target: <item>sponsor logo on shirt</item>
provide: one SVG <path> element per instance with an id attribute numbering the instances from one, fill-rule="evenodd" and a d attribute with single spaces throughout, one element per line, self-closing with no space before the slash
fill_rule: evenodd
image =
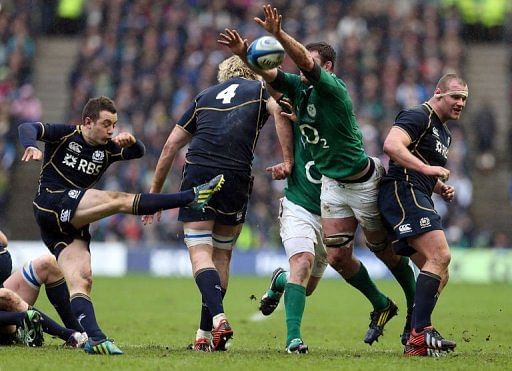
<path id="1" fill-rule="evenodd" d="M 402 234 L 407 233 L 412 231 L 412 228 L 411 228 L 409 223 L 405 224 L 403 224 L 398 227 L 398 229 L 401 235 Z"/>
<path id="2" fill-rule="evenodd" d="M 439 133 L 437 128 L 435 127 L 433 127 L 432 130 L 434 136 L 438 138 L 439 138 Z"/>
<path id="3" fill-rule="evenodd" d="M 68 149 L 73 152 L 77 154 L 80 154 L 82 149 L 82 146 L 79 144 L 73 141 L 68 144 Z"/>
<path id="4" fill-rule="evenodd" d="M 69 222 L 71 214 L 71 210 L 69 209 L 63 209 L 60 214 L 60 218 L 61 222 Z"/>
<path id="5" fill-rule="evenodd" d="M 77 199 L 79 196 L 81 192 L 80 190 L 71 190 L 68 192 L 68 196 L 73 199 Z"/>
<path id="6" fill-rule="evenodd" d="M 65 154 L 65 156 L 62 162 L 63 164 L 72 168 L 75 168 L 75 166 L 79 158 L 70 154 Z"/>
<path id="7" fill-rule="evenodd" d="M 93 154 L 92 156 L 92 160 L 95 162 L 103 162 L 103 160 L 105 156 L 104 152 L 100 150 L 96 150 Z"/>
<path id="8" fill-rule="evenodd" d="M 431 226 L 431 223 L 429 218 L 428 217 L 424 217 L 420 219 L 420 227 L 422 228 L 426 228 Z"/>
<path id="9" fill-rule="evenodd" d="M 316 108 L 314 104 L 308 104 L 307 109 L 307 111 L 308 115 L 312 117 L 312 118 L 316 117 Z"/>

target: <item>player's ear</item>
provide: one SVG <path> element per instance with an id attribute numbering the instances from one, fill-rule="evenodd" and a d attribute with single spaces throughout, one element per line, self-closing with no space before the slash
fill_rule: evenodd
<path id="1" fill-rule="evenodd" d="M 331 72 L 333 72 L 333 63 L 330 61 L 326 61 L 328 62 L 325 62 L 323 67 L 327 70 Z"/>
<path id="2" fill-rule="evenodd" d="M 89 117 L 85 117 L 84 122 L 83 120 L 83 125 L 87 126 L 91 126 L 93 122 L 91 118 Z"/>
<path id="3" fill-rule="evenodd" d="M 441 90 L 440 88 L 436 88 L 434 92 L 434 96 L 435 98 L 440 99 L 441 97 Z"/>

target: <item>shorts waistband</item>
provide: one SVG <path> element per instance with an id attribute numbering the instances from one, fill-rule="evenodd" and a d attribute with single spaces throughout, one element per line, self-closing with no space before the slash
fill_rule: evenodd
<path id="1" fill-rule="evenodd" d="M 372 176 L 375 170 L 375 163 L 372 157 L 368 157 L 369 163 L 369 168 L 367 172 L 363 175 L 360 177 L 356 179 L 346 180 L 338 180 L 339 182 L 348 184 L 359 183 L 363 183 L 369 180 Z"/>

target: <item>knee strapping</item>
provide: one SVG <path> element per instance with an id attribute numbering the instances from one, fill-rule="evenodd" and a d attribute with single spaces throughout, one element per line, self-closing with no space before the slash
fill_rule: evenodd
<path id="1" fill-rule="evenodd" d="M 236 236 L 225 236 L 213 233 L 212 235 L 213 247 L 224 250 L 231 250 L 233 247 L 236 241 Z"/>
<path id="2" fill-rule="evenodd" d="M 42 282 L 38 276 L 36 271 L 34 268 L 32 261 L 28 261 L 30 262 L 25 263 L 22 269 L 22 276 L 26 283 L 33 288 L 37 290 L 39 289 L 42 283 Z"/>
<path id="3" fill-rule="evenodd" d="M 209 230 L 184 229 L 184 241 L 188 248 L 199 245 L 204 245 L 204 244 L 208 245 L 213 246 L 212 232 L 213 231 Z"/>
<path id="4" fill-rule="evenodd" d="M 387 239 L 383 239 L 385 240 L 379 242 L 373 243 L 367 240 L 366 242 L 366 246 L 368 247 L 370 251 L 375 252 L 373 253 L 379 252 L 383 250 L 387 247 Z"/>
<path id="5" fill-rule="evenodd" d="M 326 247 L 333 248 L 342 248 L 349 247 L 354 238 L 354 234 L 352 233 L 337 233 L 339 234 L 335 234 L 328 236 L 323 236 L 323 241 Z"/>

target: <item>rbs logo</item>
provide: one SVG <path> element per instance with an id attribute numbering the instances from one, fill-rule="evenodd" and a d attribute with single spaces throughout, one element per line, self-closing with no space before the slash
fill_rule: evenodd
<path id="1" fill-rule="evenodd" d="M 100 165 L 90 162 L 84 159 L 80 159 L 80 161 L 77 169 L 89 175 L 98 175 L 100 172 L 102 168 L 102 164 Z"/>

